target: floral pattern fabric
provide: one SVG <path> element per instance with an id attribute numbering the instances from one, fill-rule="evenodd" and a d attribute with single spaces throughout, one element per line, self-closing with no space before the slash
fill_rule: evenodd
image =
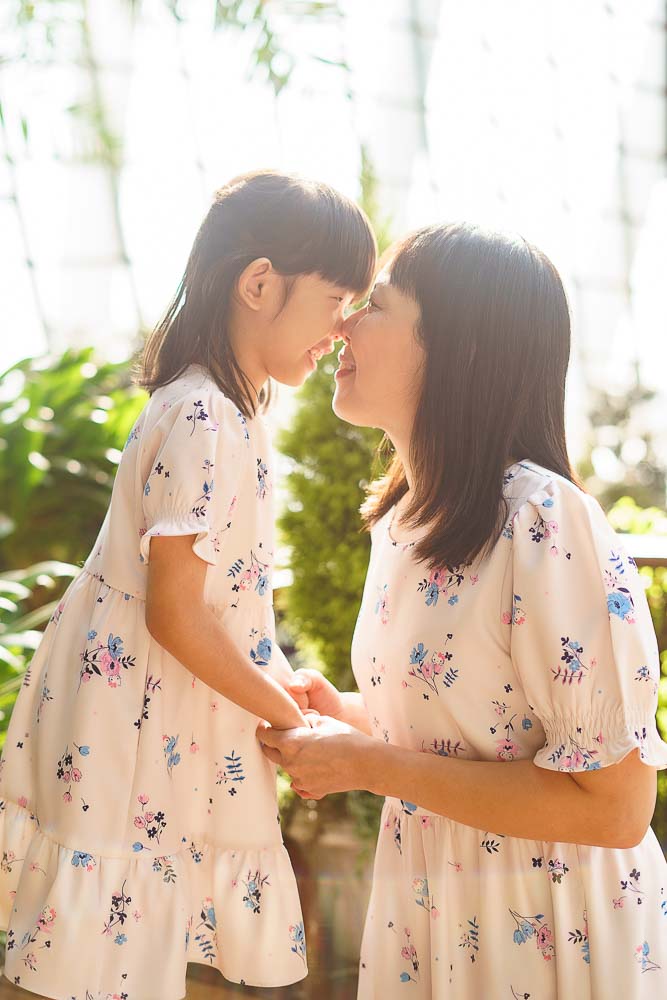
<path id="1" fill-rule="evenodd" d="M 174 1000 L 184 997 L 187 962 L 215 966 L 229 981 L 258 986 L 286 986 L 307 975 L 303 922 L 295 878 L 282 838 L 276 798 L 276 768 L 262 753 L 255 734 L 258 719 L 203 683 L 154 640 L 145 624 L 145 601 L 151 537 L 193 534 L 193 550 L 207 563 L 204 598 L 256 669 L 270 672 L 274 638 L 272 598 L 273 532 L 273 470 L 268 432 L 260 415 L 247 421 L 203 370 L 193 365 L 173 383 L 156 391 L 138 418 L 123 449 L 107 514 L 91 553 L 52 615 L 18 694 L 0 764 L 0 925 L 7 930 L 6 976 L 24 989 L 63 1000 Z"/>
<path id="2" fill-rule="evenodd" d="M 398 543 L 391 536 L 392 509 L 373 526 L 371 558 L 353 644 L 353 669 L 376 736 L 388 743 L 439 756 L 502 763 L 531 758 L 538 767 L 567 772 L 592 771 L 615 764 L 636 747 L 647 766 L 667 768 L 667 748 L 655 726 L 659 672 L 658 651 L 641 577 L 597 502 L 566 479 L 525 460 L 507 468 L 503 482 L 508 514 L 501 537 L 487 556 L 467 565 L 427 570 L 413 559 L 414 540 Z M 358 1000 L 398 997 L 474 999 L 485 996 L 547 1000 L 646 1000 L 667 994 L 667 862 L 652 830 L 631 850 L 519 839 L 465 826 L 403 800 L 385 798 L 360 959 Z"/>

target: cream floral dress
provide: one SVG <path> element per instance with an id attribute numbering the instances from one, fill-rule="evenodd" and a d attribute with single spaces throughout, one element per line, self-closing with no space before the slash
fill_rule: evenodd
<path id="1" fill-rule="evenodd" d="M 507 469 L 504 488 L 509 508 L 503 534 L 486 560 L 430 572 L 412 558 L 414 542 L 397 544 L 390 534 L 391 510 L 373 528 L 370 564 L 353 645 L 353 666 L 376 736 L 392 744 L 443 757 L 501 762 L 531 758 L 538 767 L 574 773 L 614 765 L 637 746 L 647 766 L 667 768 L 667 749 L 655 725 L 659 673 L 658 652 L 641 578 L 597 502 L 569 481 L 526 460 Z M 654 1000 L 667 996 L 667 861 L 651 828 L 634 849 L 614 849 L 521 839 L 456 823 L 407 801 L 388 797 L 384 802 L 371 895 L 361 950 L 359 1000 L 392 998 L 578 1000 Z"/>
<path id="2" fill-rule="evenodd" d="M 294 874 L 280 833 L 274 766 L 262 753 L 255 734 L 258 719 L 197 679 L 149 635 L 145 622 L 145 600 L 151 537 L 197 533 L 192 548 L 207 564 L 204 599 L 258 670 L 270 671 L 274 637 L 272 598 L 273 525 L 271 448 L 261 415 L 247 421 L 202 368 L 191 366 L 178 380 L 154 392 L 127 439 L 116 476 L 110 506 L 93 549 L 50 620 L 19 692 L 0 764 L 0 926 L 7 929 L 6 976 L 25 989 L 61 1000 L 177 1000 L 184 997 L 187 961 L 215 966 L 230 981 L 259 986 L 290 985 L 307 975 L 303 922 Z"/>

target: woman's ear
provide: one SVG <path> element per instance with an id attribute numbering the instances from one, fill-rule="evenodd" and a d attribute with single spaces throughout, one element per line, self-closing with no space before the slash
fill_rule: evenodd
<path id="1" fill-rule="evenodd" d="M 236 294 L 241 303 L 257 313 L 268 299 L 269 285 L 273 284 L 277 277 L 276 273 L 273 268 L 270 259 L 263 257 L 254 260 L 246 266 L 237 279 L 236 288 Z"/>

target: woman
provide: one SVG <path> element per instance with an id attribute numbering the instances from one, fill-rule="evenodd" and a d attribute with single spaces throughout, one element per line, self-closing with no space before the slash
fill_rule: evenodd
<path id="1" fill-rule="evenodd" d="M 352 424 L 382 427 L 396 450 L 388 475 L 374 485 L 362 511 L 372 535 L 371 558 L 352 650 L 353 669 L 361 692 L 338 692 L 316 671 L 303 671 L 313 728 L 276 732 L 263 724 L 257 732 L 268 756 L 288 770 L 300 795 L 313 798 L 348 789 L 365 789 L 386 796 L 361 954 L 358 997 L 512 997 L 631 1000 L 667 995 L 667 865 L 650 824 L 656 796 L 656 768 L 667 768 L 667 749 L 654 727 L 659 669 L 655 638 L 641 580 L 596 502 L 575 481 L 567 455 L 564 430 L 564 391 L 570 340 L 568 308 L 559 275 L 544 254 L 522 240 L 463 224 L 423 229 L 399 246 L 380 276 L 367 308 L 347 319 L 334 400 L 335 413 Z"/>

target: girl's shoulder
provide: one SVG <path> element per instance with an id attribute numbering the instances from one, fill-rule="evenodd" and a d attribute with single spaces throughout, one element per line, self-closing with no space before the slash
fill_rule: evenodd
<path id="1" fill-rule="evenodd" d="M 223 436 L 228 443 L 232 438 L 247 444 L 249 439 L 248 421 L 241 412 L 236 403 L 222 391 L 209 371 L 200 365 L 190 365 L 184 372 L 171 382 L 156 389 L 153 393 L 147 406 L 145 431 L 160 431 L 162 436 L 169 434 L 174 425 L 184 420 L 188 422 L 188 429 L 198 428 L 221 431 L 220 440 Z"/>

